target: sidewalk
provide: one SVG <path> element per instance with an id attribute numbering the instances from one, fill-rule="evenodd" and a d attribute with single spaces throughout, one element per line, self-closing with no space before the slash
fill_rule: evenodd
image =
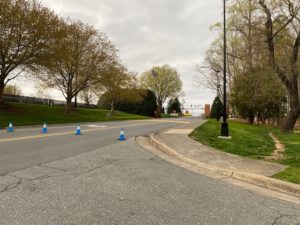
<path id="1" fill-rule="evenodd" d="M 153 134 L 151 137 L 152 142 L 161 150 L 174 157 L 194 165 L 222 175 L 228 176 L 275 190 L 292 193 L 298 196 L 300 193 L 300 186 L 271 178 L 270 177 L 286 168 L 285 166 L 280 164 L 247 158 L 223 152 L 204 145 L 192 139 L 188 136 L 194 129 L 206 121 L 195 120 L 190 124 L 185 124 L 175 128 L 176 129 L 171 129 L 161 133 Z"/>

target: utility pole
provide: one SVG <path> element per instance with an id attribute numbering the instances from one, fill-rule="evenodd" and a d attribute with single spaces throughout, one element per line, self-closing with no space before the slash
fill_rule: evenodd
<path id="1" fill-rule="evenodd" d="M 224 82 L 223 86 L 224 90 L 223 97 L 223 107 L 224 105 L 223 112 L 223 121 L 221 129 L 221 137 L 229 137 L 229 129 L 227 121 L 227 97 L 226 82 L 227 64 L 227 49 L 226 24 L 226 0 L 223 0 L 224 12 L 223 11 L 224 21 L 224 71 L 223 78 L 224 78 L 223 82 Z"/>

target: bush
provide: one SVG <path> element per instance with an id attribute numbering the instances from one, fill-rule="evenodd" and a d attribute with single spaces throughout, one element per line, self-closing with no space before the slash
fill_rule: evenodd
<path id="1" fill-rule="evenodd" d="M 181 114 L 182 114 L 181 108 L 181 104 L 178 99 L 177 97 L 173 99 L 171 99 L 169 100 L 167 109 L 167 113 L 169 114 L 173 112 L 174 111 L 176 111 L 176 113 Z"/>
<path id="2" fill-rule="evenodd" d="M 131 103 L 124 101 L 120 101 L 115 104 L 115 109 L 120 111 L 137 114 L 147 116 L 154 116 L 154 111 L 155 111 L 157 107 L 155 94 L 151 91 L 150 90 L 146 90 L 143 100 L 139 102 L 135 103 Z M 108 100 L 107 94 L 105 92 L 100 98 L 98 104 L 99 107 L 105 109 L 110 109 L 110 103 Z"/>
<path id="3" fill-rule="evenodd" d="M 214 100 L 212 105 L 210 117 L 213 118 L 220 119 L 220 117 L 223 113 L 223 103 L 222 103 L 220 98 L 219 97 L 218 95 Z"/>

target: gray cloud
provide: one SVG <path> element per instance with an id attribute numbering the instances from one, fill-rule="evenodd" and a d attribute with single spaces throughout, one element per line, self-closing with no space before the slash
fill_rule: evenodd
<path id="1" fill-rule="evenodd" d="M 59 15 L 73 19 L 79 19 L 89 24 L 93 25 L 98 29 L 106 33 L 119 50 L 119 53 L 123 63 L 127 65 L 129 69 L 138 72 L 142 72 L 150 68 L 155 65 L 169 64 L 177 69 L 181 73 L 188 104 L 199 104 L 210 103 L 215 95 L 211 91 L 196 87 L 193 81 L 193 77 L 195 74 L 195 65 L 203 60 L 205 52 L 213 39 L 213 34 L 209 30 L 209 26 L 217 21 L 221 20 L 222 10 L 222 1 L 218 0 L 209 1 L 197 0 L 112 0 L 55 0 L 42 0 L 42 3 L 57 12 Z"/>

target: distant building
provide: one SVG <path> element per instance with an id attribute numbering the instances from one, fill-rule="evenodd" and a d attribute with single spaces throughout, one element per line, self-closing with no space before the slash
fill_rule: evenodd
<path id="1" fill-rule="evenodd" d="M 211 109 L 210 108 L 210 104 L 205 104 L 205 117 L 208 118 L 210 117 Z"/>

